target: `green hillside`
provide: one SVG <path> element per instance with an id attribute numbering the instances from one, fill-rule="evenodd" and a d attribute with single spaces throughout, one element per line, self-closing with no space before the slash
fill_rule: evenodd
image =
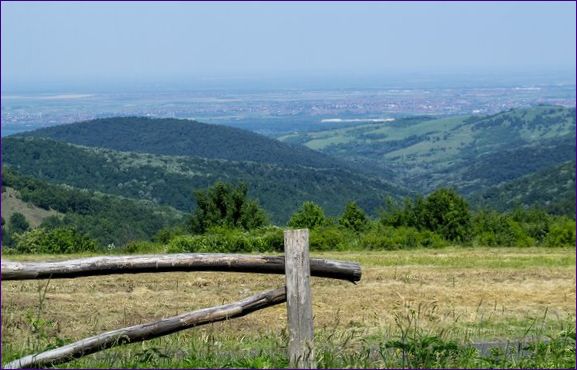
<path id="1" fill-rule="evenodd" d="M 50 208 L 46 209 L 37 206 L 29 202 L 23 201 L 19 192 L 11 187 L 3 186 L 2 189 L 2 196 L 1 213 L 2 217 L 5 221 L 10 219 L 14 213 L 20 213 L 24 216 L 31 227 L 38 227 L 43 221 L 52 216 L 61 217 L 64 215 Z"/>
<path id="2" fill-rule="evenodd" d="M 108 149 L 84 147 L 55 141 L 50 139 L 29 137 L 25 138 L 10 137 L 3 140 L 2 155 L 5 164 L 28 176 L 91 190 L 133 198 L 150 200 L 160 204 L 169 205 L 183 211 L 190 212 L 194 206 L 193 190 L 205 189 L 218 180 L 226 182 L 245 182 L 249 187 L 250 196 L 257 198 L 275 223 L 285 223 L 290 215 L 306 200 L 317 202 L 330 214 L 340 213 L 348 201 L 355 200 L 365 209 L 374 211 L 383 204 L 383 198 L 388 195 L 403 196 L 409 194 L 378 179 L 362 175 L 345 168 L 312 168 L 307 166 L 283 165 L 245 161 L 234 161 L 182 156 L 169 156 L 132 152 L 121 152 Z"/>
<path id="3" fill-rule="evenodd" d="M 566 108 L 554 106 L 538 106 L 533 108 L 512 110 L 489 116 L 459 116 L 440 118 L 412 117 L 384 123 L 375 123 L 315 132 L 290 134 L 280 137 L 282 141 L 302 144 L 339 158 L 353 161 L 378 168 L 386 176 L 406 185 L 419 192 L 428 192 L 439 186 L 456 186 L 461 192 L 470 193 L 481 190 L 487 186 L 492 186 L 575 158 L 575 108 Z"/>
<path id="4" fill-rule="evenodd" d="M 2 217 L 8 221 L 11 212 L 17 211 L 23 214 L 33 227 L 42 226 L 50 228 L 65 226 L 71 226 L 105 246 L 111 243 L 118 245 L 123 245 L 132 240 L 149 240 L 161 229 L 167 226 L 171 226 L 181 223 L 183 214 L 169 207 L 161 207 L 151 202 L 133 200 L 105 194 L 74 188 L 70 186 L 55 185 L 45 181 L 30 177 L 22 176 L 10 168 L 3 167 L 2 176 L 3 200 L 5 194 L 13 195 L 15 199 L 9 199 L 9 207 L 2 207 Z"/>
<path id="5" fill-rule="evenodd" d="M 575 186 L 576 161 L 575 160 L 537 172 L 486 190 L 472 197 L 478 205 L 502 211 L 519 206 L 544 208 L 551 213 L 575 217 L 575 203 L 576 199 Z"/>
<path id="6" fill-rule="evenodd" d="M 55 126 L 26 133 L 20 135 L 45 137 L 66 142 L 85 146 L 106 148 L 114 150 L 178 156 L 196 156 L 205 158 L 241 161 L 250 161 L 283 165 L 297 165 L 321 168 L 345 166 L 342 162 L 302 146 L 296 146 L 280 142 L 245 130 L 219 125 L 211 125 L 183 119 L 154 119 L 142 117 L 115 117 Z"/>

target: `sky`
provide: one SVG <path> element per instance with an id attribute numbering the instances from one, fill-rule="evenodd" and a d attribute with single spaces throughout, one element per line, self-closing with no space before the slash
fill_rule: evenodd
<path id="1" fill-rule="evenodd" d="M 283 77 L 287 79 L 327 76 L 374 76 L 401 73 L 473 73 L 480 71 L 524 71 L 575 70 L 576 40 L 576 8 L 574 2 L 523 2 L 435 3 L 371 2 L 291 3 L 241 2 L 230 3 L 172 2 L 1 2 L 1 59 L 2 89 L 48 84 L 117 84 L 141 82 L 164 82 L 236 80 Z"/>

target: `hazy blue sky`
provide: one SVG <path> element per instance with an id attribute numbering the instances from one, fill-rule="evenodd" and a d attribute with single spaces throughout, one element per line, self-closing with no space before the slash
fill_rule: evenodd
<path id="1" fill-rule="evenodd" d="M 454 71 L 575 69 L 576 41 L 576 10 L 574 2 L 554 3 L 341 3 L 130 3 L 65 3 L 1 2 L 1 69 L 3 86 L 61 81 L 79 83 L 125 81 L 182 81 L 188 79 L 218 79 L 284 75 L 375 75 L 401 71 L 449 72 Z"/>

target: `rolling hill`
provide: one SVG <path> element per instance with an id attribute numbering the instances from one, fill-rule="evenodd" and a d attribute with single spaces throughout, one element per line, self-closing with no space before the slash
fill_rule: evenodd
<path id="1" fill-rule="evenodd" d="M 453 186 L 467 195 L 565 162 L 575 158 L 575 109 L 556 106 L 537 106 L 531 108 L 511 110 L 488 116 L 415 117 L 402 119 L 392 122 L 366 124 L 343 128 L 304 133 L 296 133 L 279 137 L 282 141 L 301 144 L 339 158 L 378 168 L 383 173 L 394 173 L 393 179 L 417 192 L 428 192 L 440 186 Z"/>
<path id="2" fill-rule="evenodd" d="M 245 182 L 249 187 L 249 194 L 258 199 L 275 223 L 285 223 L 293 212 L 306 200 L 317 202 L 330 214 L 340 213 L 348 201 L 355 200 L 368 211 L 374 211 L 383 204 L 383 198 L 389 195 L 396 197 L 410 194 L 377 178 L 369 177 L 344 167 L 313 168 L 309 166 L 285 165 L 247 161 L 236 161 L 185 156 L 173 156 L 133 152 L 123 152 L 109 149 L 81 146 L 38 137 L 9 137 L 3 139 L 2 154 L 4 164 L 25 175 L 52 182 L 132 198 L 149 200 L 159 204 L 168 205 L 185 212 L 191 211 L 194 206 L 193 191 L 209 187 L 219 180 L 232 183 Z"/>
<path id="3" fill-rule="evenodd" d="M 221 159 L 239 161 L 248 161 L 281 165 L 296 165 L 317 168 L 344 167 L 345 163 L 303 146 L 290 145 L 249 131 L 220 125 L 211 125 L 183 119 L 156 119 L 141 117 L 115 117 L 55 126 L 32 131 L 19 135 L 51 138 L 55 140 L 79 145 L 112 149 L 117 151 L 145 153 L 176 156 L 193 156 L 214 159 Z"/>
<path id="4" fill-rule="evenodd" d="M 503 211 L 519 206 L 526 207 L 536 206 L 545 208 L 550 213 L 575 217 L 575 203 L 576 199 L 575 186 L 576 162 L 574 160 L 536 172 L 485 190 L 473 196 L 476 204 L 485 207 Z"/>

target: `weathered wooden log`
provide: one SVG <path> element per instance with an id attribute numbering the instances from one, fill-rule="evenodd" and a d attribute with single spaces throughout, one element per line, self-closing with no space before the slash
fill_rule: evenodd
<path id="1" fill-rule="evenodd" d="M 285 256 L 266 256 L 256 255 L 191 253 L 184 254 L 141 255 L 127 256 L 104 256 L 53 262 L 17 262 L 2 260 L 1 267 L 1 280 L 16 280 L 73 278 L 86 276 L 137 273 L 189 271 L 215 271 L 285 274 Z M 311 275 L 316 276 L 358 282 L 361 278 L 361 269 L 359 263 L 310 258 Z"/>
<path id="2" fill-rule="evenodd" d="M 58 348 L 21 358 L 4 365 L 6 369 L 46 367 L 70 361 L 77 358 L 109 348 L 129 343 L 139 342 L 162 336 L 193 327 L 244 316 L 252 312 L 285 302 L 286 298 L 286 287 L 280 288 L 260 293 L 235 303 L 203 309 L 148 323 L 129 327 L 104 333 L 75 342 Z"/>

